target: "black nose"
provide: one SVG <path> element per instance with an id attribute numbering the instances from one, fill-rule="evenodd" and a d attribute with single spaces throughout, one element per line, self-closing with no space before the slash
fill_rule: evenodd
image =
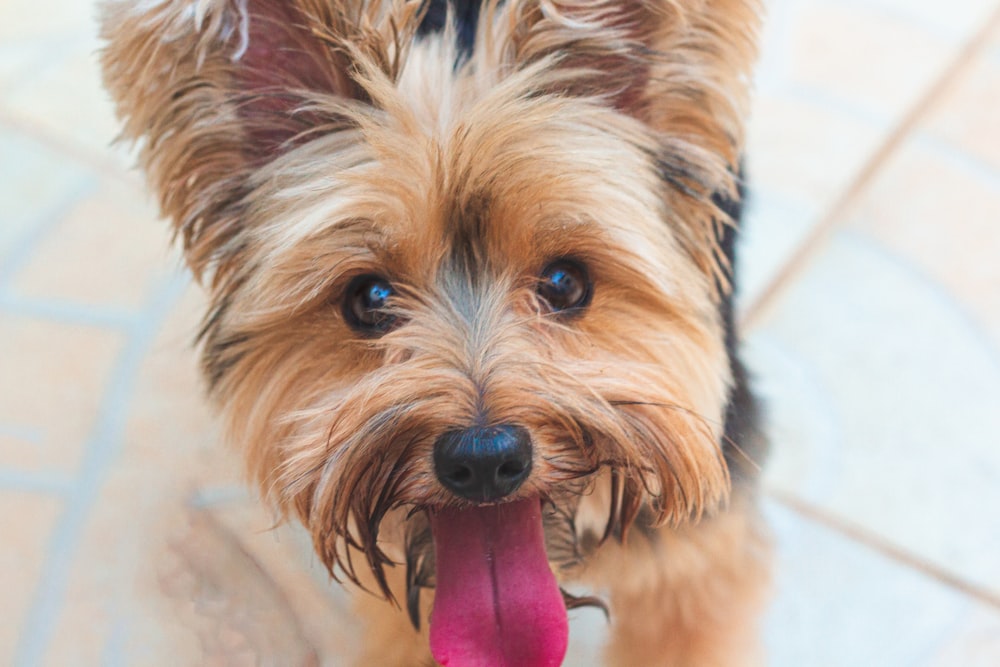
<path id="1" fill-rule="evenodd" d="M 485 502 L 496 500 L 512 493 L 519 488 L 530 473 L 532 462 L 532 448 L 528 432 L 522 427 L 510 425 L 496 425 L 445 432 L 435 443 L 434 455 L 435 471 L 440 482 L 448 489 L 460 497 Z"/>

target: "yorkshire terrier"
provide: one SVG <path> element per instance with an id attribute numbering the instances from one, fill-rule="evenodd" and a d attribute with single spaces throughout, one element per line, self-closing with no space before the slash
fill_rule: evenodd
<path id="1" fill-rule="evenodd" d="M 604 606 L 611 621 L 605 662 L 628 667 L 746 665 L 760 661 L 757 620 L 767 588 L 769 549 L 756 504 L 756 465 L 764 454 L 757 408 L 737 353 L 732 284 L 745 116 L 759 10 L 757 0 L 106 0 L 103 5 L 104 75 L 124 124 L 124 137 L 138 143 L 141 163 L 211 304 L 200 333 L 206 382 L 256 485 L 280 515 L 303 523 L 330 574 L 356 590 L 367 633 L 358 664 L 470 667 L 542 667 L 562 664 L 568 641 L 567 609 L 587 603 Z"/>

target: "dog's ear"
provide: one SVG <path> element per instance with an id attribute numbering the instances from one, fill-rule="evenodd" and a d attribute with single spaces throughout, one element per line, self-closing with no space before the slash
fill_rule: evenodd
<path id="1" fill-rule="evenodd" d="M 102 36 L 106 43 L 102 58 L 105 82 L 124 122 L 123 137 L 139 143 L 141 163 L 158 194 L 163 212 L 171 217 L 184 248 L 188 264 L 199 278 L 210 270 L 218 280 L 239 253 L 241 224 L 252 173 L 306 139 L 349 125 L 349 114 L 336 113 L 336 106 L 371 104 L 367 89 L 358 82 L 357 71 L 377 69 L 394 80 L 409 36 L 398 27 L 412 25 L 420 3 L 398 3 L 387 9 L 379 2 L 332 3 L 321 0 L 107 0 L 102 7 Z"/>
<path id="2" fill-rule="evenodd" d="M 756 0 L 524 0 L 511 3 L 507 22 L 498 24 L 505 34 L 508 64 L 518 69 L 549 61 L 551 92 L 593 98 L 641 121 L 659 137 L 657 162 L 663 178 L 670 186 L 670 207 L 677 212 L 683 242 L 699 266 L 725 284 L 727 267 L 716 247 L 725 215 L 714 203 L 720 197 L 734 199 L 738 196 L 734 175 L 739 173 L 750 84 L 760 9 Z"/>
<path id="3" fill-rule="evenodd" d="M 556 83 L 562 93 L 601 97 L 614 107 L 643 121 L 648 126 L 678 134 L 696 133 L 703 135 L 704 147 L 726 156 L 736 166 L 733 144 L 742 138 L 742 125 L 745 118 L 750 69 L 754 61 L 759 8 L 755 0 L 528 0 L 514 4 L 508 28 L 514 58 L 521 67 L 551 57 L 558 61 L 556 69 L 566 75 Z"/>

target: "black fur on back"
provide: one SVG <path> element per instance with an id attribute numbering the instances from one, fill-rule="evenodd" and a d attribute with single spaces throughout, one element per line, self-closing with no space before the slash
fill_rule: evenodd
<path id="1" fill-rule="evenodd" d="M 724 226 L 720 242 L 721 249 L 729 264 L 729 277 L 733 288 L 726 292 L 720 305 L 720 312 L 725 329 L 725 341 L 730 363 L 733 382 L 725 417 L 723 451 L 735 485 L 753 479 L 767 454 L 767 441 L 762 429 L 762 411 L 758 400 L 751 390 L 749 375 L 739 355 L 740 338 L 738 334 L 734 302 L 736 294 L 737 241 L 747 194 L 742 173 L 738 179 L 738 198 L 735 202 L 726 197 L 716 196 L 715 203 L 732 218 L 733 224 Z"/>

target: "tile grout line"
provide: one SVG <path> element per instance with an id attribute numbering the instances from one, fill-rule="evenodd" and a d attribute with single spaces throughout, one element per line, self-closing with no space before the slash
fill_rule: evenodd
<path id="1" fill-rule="evenodd" d="M 65 496 L 65 508 L 49 542 L 43 561 L 42 572 L 17 645 L 13 664 L 19 667 L 32 667 L 41 663 L 60 612 L 64 608 L 71 569 L 86 523 L 102 489 L 115 457 L 120 451 L 128 414 L 127 410 L 140 363 L 149 350 L 162 322 L 180 297 L 188 283 L 179 273 L 166 277 L 152 292 L 143 311 L 132 323 L 125 346 L 117 359 L 100 408 L 98 422 L 88 442 L 85 456 L 76 482 Z"/>
<path id="2" fill-rule="evenodd" d="M 69 496 L 75 481 L 68 473 L 60 472 L 42 472 L 30 470 L 19 470 L 6 467 L 0 467 L 0 491 L 12 491 L 51 496 L 63 501 Z"/>
<path id="3" fill-rule="evenodd" d="M 882 555 L 965 595 L 1000 610 L 1000 594 L 987 590 L 928 561 L 918 557 L 873 531 L 868 530 L 794 495 L 769 486 L 764 490 L 768 497 L 805 519 L 812 521 L 845 537 L 854 542 L 864 545 Z"/>
<path id="4" fill-rule="evenodd" d="M 746 307 L 740 319 L 741 331 L 748 331 L 756 326 L 824 244 L 864 193 L 874 177 L 897 151 L 906 139 L 910 137 L 938 100 L 952 88 L 959 74 L 975 59 L 986 52 L 993 32 L 1000 24 L 1000 5 L 984 22 L 983 27 L 968 40 L 955 58 L 919 99 L 850 182 L 847 188 L 809 233 L 759 295 Z"/>

